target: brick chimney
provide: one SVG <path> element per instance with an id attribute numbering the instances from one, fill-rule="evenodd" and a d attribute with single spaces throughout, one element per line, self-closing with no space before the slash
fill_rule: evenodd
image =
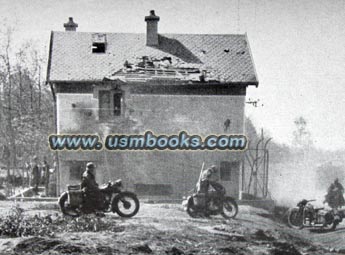
<path id="1" fill-rule="evenodd" d="M 73 17 L 69 17 L 69 21 L 66 23 L 64 23 L 65 31 L 76 31 L 76 29 L 78 26 L 78 24 L 73 21 Z"/>
<path id="2" fill-rule="evenodd" d="M 156 46 L 159 44 L 158 33 L 158 21 L 160 20 L 159 16 L 156 16 L 154 10 L 150 10 L 150 15 L 145 17 L 145 21 L 147 22 L 147 26 L 146 43 L 147 46 Z"/>

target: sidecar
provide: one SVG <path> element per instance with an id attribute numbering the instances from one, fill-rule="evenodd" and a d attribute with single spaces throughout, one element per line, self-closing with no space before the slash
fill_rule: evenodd
<path id="1" fill-rule="evenodd" d="M 312 204 L 305 202 L 308 200 L 301 200 L 306 203 L 299 203 L 297 207 L 290 208 L 288 212 L 288 225 L 293 228 L 297 229 L 308 228 L 319 228 L 327 230 L 334 230 L 339 223 L 341 222 L 345 215 L 345 210 L 339 210 L 336 212 L 331 209 L 319 208 L 315 208 Z"/>

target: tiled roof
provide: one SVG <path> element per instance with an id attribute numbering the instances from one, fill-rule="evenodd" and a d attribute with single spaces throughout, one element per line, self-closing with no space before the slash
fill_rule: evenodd
<path id="1" fill-rule="evenodd" d="M 257 85 L 257 78 L 246 35 L 176 34 L 159 34 L 159 46 L 146 46 L 146 34 L 112 33 L 106 33 L 106 53 L 92 53 L 92 35 L 95 33 L 83 32 L 52 32 L 49 61 L 48 73 L 47 75 L 48 81 L 99 81 L 124 67 L 125 61 L 134 62 L 146 55 L 151 58 L 156 58 L 171 57 L 192 66 L 194 64 L 200 67 L 200 69 L 211 71 L 220 81 L 232 83 L 245 83 Z"/>

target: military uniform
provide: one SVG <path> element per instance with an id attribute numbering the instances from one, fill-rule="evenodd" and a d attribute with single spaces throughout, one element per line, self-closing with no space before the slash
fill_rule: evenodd
<path id="1" fill-rule="evenodd" d="M 221 197 L 223 193 L 224 189 L 218 182 L 217 184 L 218 177 L 215 172 L 216 172 L 216 170 L 215 166 L 211 166 L 213 167 L 207 169 L 202 172 L 200 180 L 197 186 L 197 192 L 200 193 L 204 193 L 206 196 L 206 207 L 208 208 L 212 200 L 215 201 Z"/>
<path id="2" fill-rule="evenodd" d="M 325 202 L 327 202 L 330 207 L 334 209 L 338 209 L 337 208 L 342 206 L 345 205 L 345 201 L 343 196 L 344 190 L 344 188 L 337 180 L 333 183 L 332 183 L 328 189 L 328 192 L 326 196 Z"/>
<path id="3" fill-rule="evenodd" d="M 37 195 L 38 193 L 38 187 L 40 183 L 40 172 L 38 164 L 36 162 L 37 158 L 35 156 L 34 158 L 34 162 L 32 166 L 32 170 L 31 174 L 32 174 L 31 186 L 34 187 L 34 191 Z"/>
<path id="4" fill-rule="evenodd" d="M 81 188 L 84 192 L 84 196 L 85 196 L 83 207 L 84 211 L 89 212 L 93 212 L 102 208 L 102 193 L 101 193 L 97 183 L 96 182 L 95 177 L 91 170 L 90 169 L 86 169 L 83 174 L 82 177 Z"/>

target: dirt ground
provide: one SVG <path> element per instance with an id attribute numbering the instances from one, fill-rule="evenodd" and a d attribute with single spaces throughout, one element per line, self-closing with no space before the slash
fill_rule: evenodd
<path id="1" fill-rule="evenodd" d="M 18 202 L 17 205 L 24 209 L 24 213 L 28 218 L 36 215 L 41 218 L 48 216 L 53 218 L 54 230 L 50 235 L 38 235 L 12 238 L 4 236 L 0 237 L 0 254 L 169 254 L 173 255 L 186 254 L 274 254 L 278 255 L 303 254 L 345 254 L 345 224 L 340 224 L 334 232 L 325 232 L 305 230 L 296 230 L 288 228 L 285 224 L 266 211 L 248 206 L 240 206 L 238 216 L 232 220 L 224 220 L 221 216 L 217 217 L 192 219 L 184 212 L 181 205 L 173 204 L 142 204 L 139 212 L 134 218 L 124 219 L 110 212 L 101 220 L 103 225 L 109 226 L 113 228 L 96 227 L 86 231 L 78 231 L 74 228 L 65 228 L 72 219 L 62 217 L 55 203 L 45 202 Z M 4 218 L 15 202 L 9 201 L 0 201 L 0 219 Z"/>

